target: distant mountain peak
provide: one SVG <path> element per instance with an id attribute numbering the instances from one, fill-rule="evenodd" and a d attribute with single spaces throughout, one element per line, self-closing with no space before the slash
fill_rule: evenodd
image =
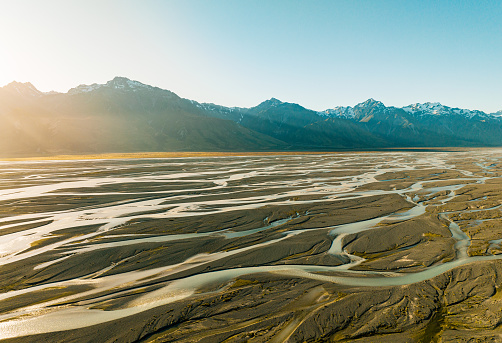
<path id="1" fill-rule="evenodd" d="M 117 76 L 115 77 L 111 80 L 108 82 L 123 82 L 132 81 L 129 78 L 121 76 Z"/>
<path id="2" fill-rule="evenodd" d="M 258 107 L 273 107 L 278 106 L 282 104 L 284 104 L 285 103 L 281 101 L 276 98 L 272 97 L 271 99 L 267 100 L 264 101 L 257 106 Z"/>
<path id="3" fill-rule="evenodd" d="M 474 110 L 455 108 L 449 107 L 442 104 L 438 102 L 428 102 L 424 103 L 417 103 L 401 108 L 405 111 L 411 114 L 421 116 L 427 116 L 450 115 L 460 115 L 464 117 L 471 118 L 475 116 L 484 117 L 496 115 L 497 114 L 493 114 L 489 115 L 484 112 L 478 110 Z"/>
<path id="4" fill-rule="evenodd" d="M 15 93 L 27 96 L 40 96 L 44 94 L 44 93 L 40 91 L 34 86 L 29 82 L 24 83 L 15 81 L 14 81 L 3 87 L 2 88 L 12 93 Z"/>
<path id="5" fill-rule="evenodd" d="M 154 87 L 152 87 L 144 84 L 138 81 L 131 80 L 125 77 L 120 77 L 118 76 L 104 84 L 99 84 L 95 83 L 90 85 L 80 85 L 74 88 L 70 89 L 68 93 L 71 94 L 87 93 L 98 89 L 105 88 L 109 88 L 121 90 L 136 91 L 142 89 L 149 89 Z"/>
<path id="6" fill-rule="evenodd" d="M 283 103 L 283 102 L 276 98 L 273 97 L 265 102 L 268 102 L 266 103 L 278 105 Z"/>
<path id="7" fill-rule="evenodd" d="M 383 103 L 372 98 L 369 99 L 356 105 L 355 107 L 360 107 L 358 108 L 365 107 L 385 107 L 385 105 Z"/>
<path id="8" fill-rule="evenodd" d="M 100 84 L 94 83 L 95 84 L 87 85 L 82 84 L 76 87 L 69 90 L 68 93 L 69 94 L 74 94 L 87 93 L 100 88 L 105 85 Z"/>
<path id="9" fill-rule="evenodd" d="M 151 86 L 146 85 L 138 81 L 131 80 L 125 77 L 116 77 L 112 80 L 107 82 L 106 86 L 112 87 L 116 89 L 127 89 L 136 90 L 142 88 L 151 88 Z"/>
<path id="10" fill-rule="evenodd" d="M 414 113 L 421 112 L 425 112 L 423 113 L 438 115 L 444 113 L 448 108 L 438 102 L 428 102 L 424 103 L 417 103 L 401 108 L 404 110 L 409 113 L 416 114 Z"/>

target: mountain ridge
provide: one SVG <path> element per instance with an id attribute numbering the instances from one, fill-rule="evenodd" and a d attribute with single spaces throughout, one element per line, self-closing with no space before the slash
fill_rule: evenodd
<path id="1" fill-rule="evenodd" d="M 353 106 L 340 106 L 322 111 L 314 111 L 295 103 L 284 102 L 276 98 L 271 98 L 249 108 L 224 106 L 181 98 L 173 92 L 123 77 L 116 77 L 103 84 L 80 85 L 71 89 L 67 93 L 41 92 L 30 83 L 13 82 L 0 88 L 0 155 L 35 154 L 159 151 L 261 151 L 363 149 L 399 147 L 482 146 L 502 146 L 502 111 L 489 114 L 482 111 L 461 109 L 430 102 L 412 104 L 401 108 L 385 105 L 380 101 L 371 98 Z"/>
<path id="2" fill-rule="evenodd" d="M 89 85 L 81 84 L 75 87 L 69 89 L 66 93 L 53 91 L 45 92 L 39 91 L 31 82 L 20 82 L 14 81 L 0 88 L 0 89 L 13 88 L 17 88 L 21 85 L 32 90 L 37 95 L 70 94 L 74 94 L 85 93 L 102 88 L 111 88 L 136 91 L 138 88 L 155 89 L 169 92 L 175 94 L 175 93 L 169 90 L 149 85 L 121 76 L 117 76 L 103 84 L 94 83 Z M 450 107 L 437 102 L 414 103 L 403 107 L 386 106 L 380 101 L 373 98 L 370 98 L 353 106 L 338 106 L 321 111 L 316 111 L 323 116 L 330 116 L 331 113 L 335 114 L 340 112 L 340 109 L 352 109 L 356 107 L 381 106 L 388 108 L 399 108 L 411 113 L 432 111 L 432 112 L 440 110 L 449 109 L 453 110 L 456 114 L 463 114 L 472 112 L 486 115 L 497 116 L 502 115 L 502 110 L 493 113 L 489 113 L 479 110 L 462 109 L 454 107 Z M 285 102 L 273 97 L 264 101 L 253 107 L 257 107 L 265 103 L 270 103 L 276 106 L 282 104 L 294 104 L 300 106 L 300 104 Z M 194 100 L 189 100 L 204 105 L 223 107 L 230 109 L 247 109 L 244 107 L 235 106 L 231 107 L 210 103 L 201 103 Z"/>

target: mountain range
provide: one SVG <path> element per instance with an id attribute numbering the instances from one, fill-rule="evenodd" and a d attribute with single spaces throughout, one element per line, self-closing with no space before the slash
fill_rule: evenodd
<path id="1" fill-rule="evenodd" d="M 117 77 L 105 84 L 81 85 L 64 93 L 38 91 L 31 83 L 12 82 L 0 89 L 0 157 L 90 153 L 167 151 L 255 151 L 371 149 L 401 147 L 465 147 L 502 146 L 502 111 L 490 114 L 481 111 L 453 108 L 437 103 L 415 104 L 400 108 L 386 106 L 381 102 L 371 99 L 351 107 L 337 107 L 320 112 L 307 109 L 297 104 L 284 102 L 273 98 L 250 108 L 227 107 L 184 99 L 172 92 L 121 77 Z"/>

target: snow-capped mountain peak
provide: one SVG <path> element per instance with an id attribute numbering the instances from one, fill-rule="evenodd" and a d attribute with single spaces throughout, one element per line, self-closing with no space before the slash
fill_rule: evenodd
<path id="1" fill-rule="evenodd" d="M 422 112 L 426 114 L 431 114 L 438 115 L 444 113 L 446 109 L 447 108 L 438 102 L 427 102 L 425 103 L 417 103 L 401 108 L 405 111 L 409 113 L 414 114 L 420 112 Z"/>
<path id="2" fill-rule="evenodd" d="M 357 111 L 363 109 L 372 108 L 386 110 L 386 106 L 383 103 L 372 98 L 360 103 L 353 107 L 347 106 L 348 107 L 342 106 L 337 106 L 332 109 L 328 109 L 317 113 L 321 116 L 328 117 L 338 117 L 342 118 L 351 119 L 355 118 Z"/>
<path id="3" fill-rule="evenodd" d="M 383 103 L 372 98 L 369 99 L 356 105 L 355 108 L 366 108 L 371 107 L 384 108 L 385 106 Z"/>
<path id="4" fill-rule="evenodd" d="M 435 115 L 459 115 L 470 118 L 477 116 L 485 117 L 488 115 L 481 111 L 456 108 L 452 108 L 444 105 L 438 102 L 427 102 L 425 103 L 417 103 L 401 108 L 405 111 L 411 114 L 420 116 Z"/>

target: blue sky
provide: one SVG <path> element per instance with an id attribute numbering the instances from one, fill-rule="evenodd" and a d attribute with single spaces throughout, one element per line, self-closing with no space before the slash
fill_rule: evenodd
<path id="1" fill-rule="evenodd" d="M 285 0 L 139 0 L 135 1 L 121 0 L 57 0 L 1 0 L 0 5 L 0 86 L 13 81 L 32 82 L 38 89 L 64 91 L 79 84 L 103 83 L 117 76 L 123 76 L 173 91 L 182 97 L 229 106 L 253 106 L 268 98 L 275 97 L 288 102 L 295 102 L 312 109 L 321 110 L 341 105 L 354 105 L 371 97 L 393 106 L 404 106 L 416 102 L 437 101 L 450 106 L 495 112 L 502 109 L 502 1 L 407 1 L 349 0 L 345 1 Z"/>

